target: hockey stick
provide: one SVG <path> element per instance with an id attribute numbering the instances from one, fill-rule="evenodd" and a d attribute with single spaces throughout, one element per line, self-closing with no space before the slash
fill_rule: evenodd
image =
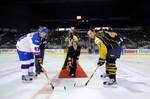
<path id="1" fill-rule="evenodd" d="M 90 77 L 84 85 L 85 86 L 87 86 L 90 81 L 100 66 L 97 66 L 96 68 Z M 76 85 L 77 84 L 74 84 L 74 88 Z"/>
<path id="2" fill-rule="evenodd" d="M 100 66 L 97 66 L 96 68 L 88 80 L 85 84 L 86 87 L 87 85 L 94 75 Z"/>
<path id="3" fill-rule="evenodd" d="M 40 64 L 41 67 L 44 72 L 45 75 L 47 80 L 48 80 L 48 81 L 50 85 L 53 90 L 55 89 L 62 90 L 62 89 L 66 90 L 66 86 L 65 86 L 62 88 L 55 88 L 53 84 L 52 85 L 52 81 L 51 83 L 50 80 L 46 70 L 44 68 L 42 64 Z"/>
<path id="4" fill-rule="evenodd" d="M 55 87 L 54 86 L 52 83 L 51 81 L 50 83 L 50 80 L 48 76 L 47 72 L 44 68 L 42 64 L 40 64 L 41 67 L 44 72 L 45 76 L 47 80 L 51 86 L 52 89 L 54 90 Z"/>

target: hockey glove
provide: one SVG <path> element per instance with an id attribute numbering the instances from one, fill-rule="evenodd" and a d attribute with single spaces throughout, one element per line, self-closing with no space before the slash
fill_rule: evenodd
<path id="1" fill-rule="evenodd" d="M 71 67 L 72 65 L 72 63 L 70 62 L 68 62 L 68 66 Z"/>
<path id="2" fill-rule="evenodd" d="M 37 60 L 41 65 L 42 63 L 42 57 L 39 55 L 35 55 L 35 60 Z"/>
<path id="3" fill-rule="evenodd" d="M 101 59 L 100 58 L 97 64 L 98 66 L 102 66 L 105 62 L 105 60 Z"/>

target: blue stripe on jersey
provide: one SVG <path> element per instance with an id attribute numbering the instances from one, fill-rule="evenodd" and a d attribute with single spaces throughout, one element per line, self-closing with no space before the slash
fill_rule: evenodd
<path id="1" fill-rule="evenodd" d="M 20 61 L 26 61 L 32 59 L 34 59 L 34 55 L 30 52 L 25 52 L 17 50 L 17 51 Z"/>

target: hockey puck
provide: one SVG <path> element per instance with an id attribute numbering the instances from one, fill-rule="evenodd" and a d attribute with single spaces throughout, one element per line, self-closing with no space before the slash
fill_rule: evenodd
<path id="1" fill-rule="evenodd" d="M 64 90 L 66 90 L 66 86 L 64 86 Z"/>
<path id="2" fill-rule="evenodd" d="M 54 86 L 52 86 L 52 90 L 54 90 Z"/>

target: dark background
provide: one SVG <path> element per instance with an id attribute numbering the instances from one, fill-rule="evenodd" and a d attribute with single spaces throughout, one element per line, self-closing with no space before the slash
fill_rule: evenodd
<path id="1" fill-rule="evenodd" d="M 144 28 L 148 28 L 150 24 L 150 1 L 148 0 L 10 0 L 3 0 L 5 1 L 0 1 L 0 27 L 2 27 L 17 28 L 21 30 L 39 26 L 40 25 L 45 25 L 49 27 L 50 28 L 62 27 L 77 26 L 81 27 L 100 26 L 124 27 L 133 26 L 143 26 Z M 76 20 L 76 15 L 81 15 L 83 20 L 82 22 Z"/>

